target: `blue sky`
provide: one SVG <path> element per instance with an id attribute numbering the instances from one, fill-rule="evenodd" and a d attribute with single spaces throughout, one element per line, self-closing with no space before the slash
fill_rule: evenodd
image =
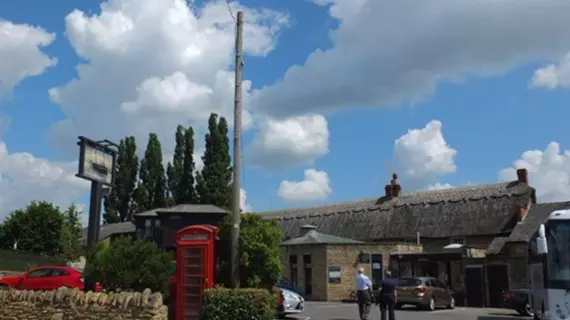
<path id="1" fill-rule="evenodd" d="M 570 39 L 565 34 L 570 6 L 564 1 L 502 0 L 494 4 L 481 2 L 468 9 L 460 2 L 439 0 L 416 8 L 411 1 L 391 2 L 366 0 L 270 1 L 250 0 L 239 3 L 246 16 L 244 80 L 252 81 L 245 86 L 244 170 L 243 183 L 248 205 L 256 211 L 380 196 L 393 171 L 399 173 L 404 191 L 495 182 L 514 178 L 512 168 L 526 166 L 543 202 L 570 198 L 570 156 L 563 153 L 569 145 L 568 110 L 570 79 L 570 64 L 564 55 L 570 51 Z M 0 162 L 2 205 L 9 211 L 33 200 L 50 200 L 62 205 L 87 202 L 87 187 L 73 176 L 77 151 L 73 141 L 78 134 L 117 140 L 130 133 L 136 136 L 142 153 L 149 131 L 158 132 L 167 157 L 171 152 L 176 124 L 192 125 L 202 134 L 205 114 L 214 111 L 231 118 L 232 12 L 238 11 L 238 3 L 202 1 L 191 4 L 192 11 L 176 0 L 164 0 L 149 10 L 150 0 L 108 0 L 102 10 L 100 1 L 60 1 L 51 3 L 24 0 L 0 2 L 0 45 L 0 69 L 2 141 L 8 147 Z M 37 26 L 36 32 L 15 33 L 14 25 L 25 31 Z M 41 57 L 58 60 L 51 66 Z M 76 68 L 82 63 L 84 71 L 79 75 Z M 45 39 L 47 46 L 38 46 Z"/>

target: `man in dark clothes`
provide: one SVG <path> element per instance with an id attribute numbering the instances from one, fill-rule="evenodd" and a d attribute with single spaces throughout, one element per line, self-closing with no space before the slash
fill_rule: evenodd
<path id="1" fill-rule="evenodd" d="M 390 270 L 385 270 L 384 277 L 376 303 L 380 305 L 381 320 L 386 320 L 386 311 L 388 311 L 388 320 L 395 320 L 395 306 L 397 299 L 396 280 L 392 278 Z"/>
<path id="2" fill-rule="evenodd" d="M 356 278 L 356 289 L 358 302 L 359 314 L 361 320 L 367 320 L 370 312 L 370 307 L 372 303 L 372 299 L 371 288 L 372 285 L 370 280 L 364 273 L 364 269 L 359 267 L 358 274 Z"/>

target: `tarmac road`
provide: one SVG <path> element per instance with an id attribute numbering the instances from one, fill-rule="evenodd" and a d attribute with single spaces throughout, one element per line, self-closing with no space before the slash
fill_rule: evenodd
<path id="1" fill-rule="evenodd" d="M 442 309 L 431 312 L 404 307 L 403 310 L 396 311 L 396 320 L 434 320 L 438 319 L 453 320 L 513 320 L 515 319 L 526 320 L 527 318 L 516 316 L 514 312 L 509 310 L 497 309 L 461 308 L 457 308 L 453 310 Z M 357 305 L 355 304 L 324 302 L 307 302 L 305 310 L 302 314 L 294 317 L 290 317 L 291 320 L 359 320 Z M 380 316 L 378 308 L 374 307 L 371 311 L 369 320 L 379 320 Z"/>

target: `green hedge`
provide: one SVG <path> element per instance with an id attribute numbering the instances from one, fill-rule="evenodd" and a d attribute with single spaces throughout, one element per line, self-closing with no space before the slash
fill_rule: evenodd
<path id="1" fill-rule="evenodd" d="M 258 320 L 275 320 L 277 298 L 275 293 L 264 289 L 238 289 L 214 288 L 205 290 L 202 310 L 203 320 L 235 320 L 239 319 Z"/>
<path id="2" fill-rule="evenodd" d="M 32 253 L 19 251 L 7 250 L 0 250 L 0 270 L 11 271 L 25 271 L 32 267 L 39 265 L 52 264 L 65 264 L 66 262 L 63 258 L 55 257 L 44 256 Z"/>

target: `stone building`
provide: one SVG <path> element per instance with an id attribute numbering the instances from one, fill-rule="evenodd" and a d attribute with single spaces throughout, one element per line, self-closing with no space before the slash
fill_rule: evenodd
<path id="1" fill-rule="evenodd" d="M 385 188 L 385 193 L 381 197 L 302 208 L 277 210 L 260 213 L 268 218 L 275 219 L 285 234 L 285 243 L 300 236 L 304 225 L 314 225 L 318 233 L 361 242 L 337 246 L 335 251 L 326 250 L 327 262 L 335 256 L 345 256 L 352 260 L 360 251 L 359 246 L 379 246 L 377 251 L 382 253 L 382 268 L 389 268 L 399 276 L 435 276 L 453 288 L 459 281 L 464 283 L 468 292 L 467 303 L 471 306 L 496 306 L 496 296 L 509 287 L 522 286 L 527 264 L 522 262 L 527 234 L 534 232 L 548 211 L 563 204 L 536 204 L 536 190 L 529 185 L 527 169 L 518 169 L 516 181 L 448 189 L 403 193 L 396 175 Z M 284 245 L 282 251 L 284 263 L 284 276 L 290 277 L 292 264 L 286 258 L 288 246 Z M 404 244 L 414 244 L 421 248 L 421 252 L 403 249 Z M 499 267 L 505 264 L 499 260 L 508 258 L 520 263 L 513 263 L 507 268 Z M 498 277 L 508 280 L 498 286 L 488 285 Z M 307 286 L 299 281 L 307 279 L 298 278 L 296 283 L 302 294 Z M 507 245 L 497 253 L 495 248 L 501 242 Z M 338 300 L 338 296 L 327 294 L 326 299 Z M 305 252 L 312 251 L 315 245 L 306 245 Z M 366 261 L 371 267 L 375 261 Z M 297 245 L 297 253 L 303 245 Z M 322 266 L 319 272 L 327 271 Z M 318 281 L 313 277 L 313 285 Z"/>
<path id="2" fill-rule="evenodd" d="M 281 245 L 281 262 L 284 269 L 284 277 L 295 283 L 308 299 L 326 301 L 340 301 L 349 297 L 354 290 L 354 283 L 356 275 L 355 268 L 361 265 L 370 276 L 373 283 L 378 284 L 382 277 L 384 267 L 389 265 L 391 252 L 421 252 L 421 245 L 409 244 L 370 243 L 319 233 L 314 226 L 305 225 L 300 228 L 302 233 L 299 237 L 286 240 Z"/>

